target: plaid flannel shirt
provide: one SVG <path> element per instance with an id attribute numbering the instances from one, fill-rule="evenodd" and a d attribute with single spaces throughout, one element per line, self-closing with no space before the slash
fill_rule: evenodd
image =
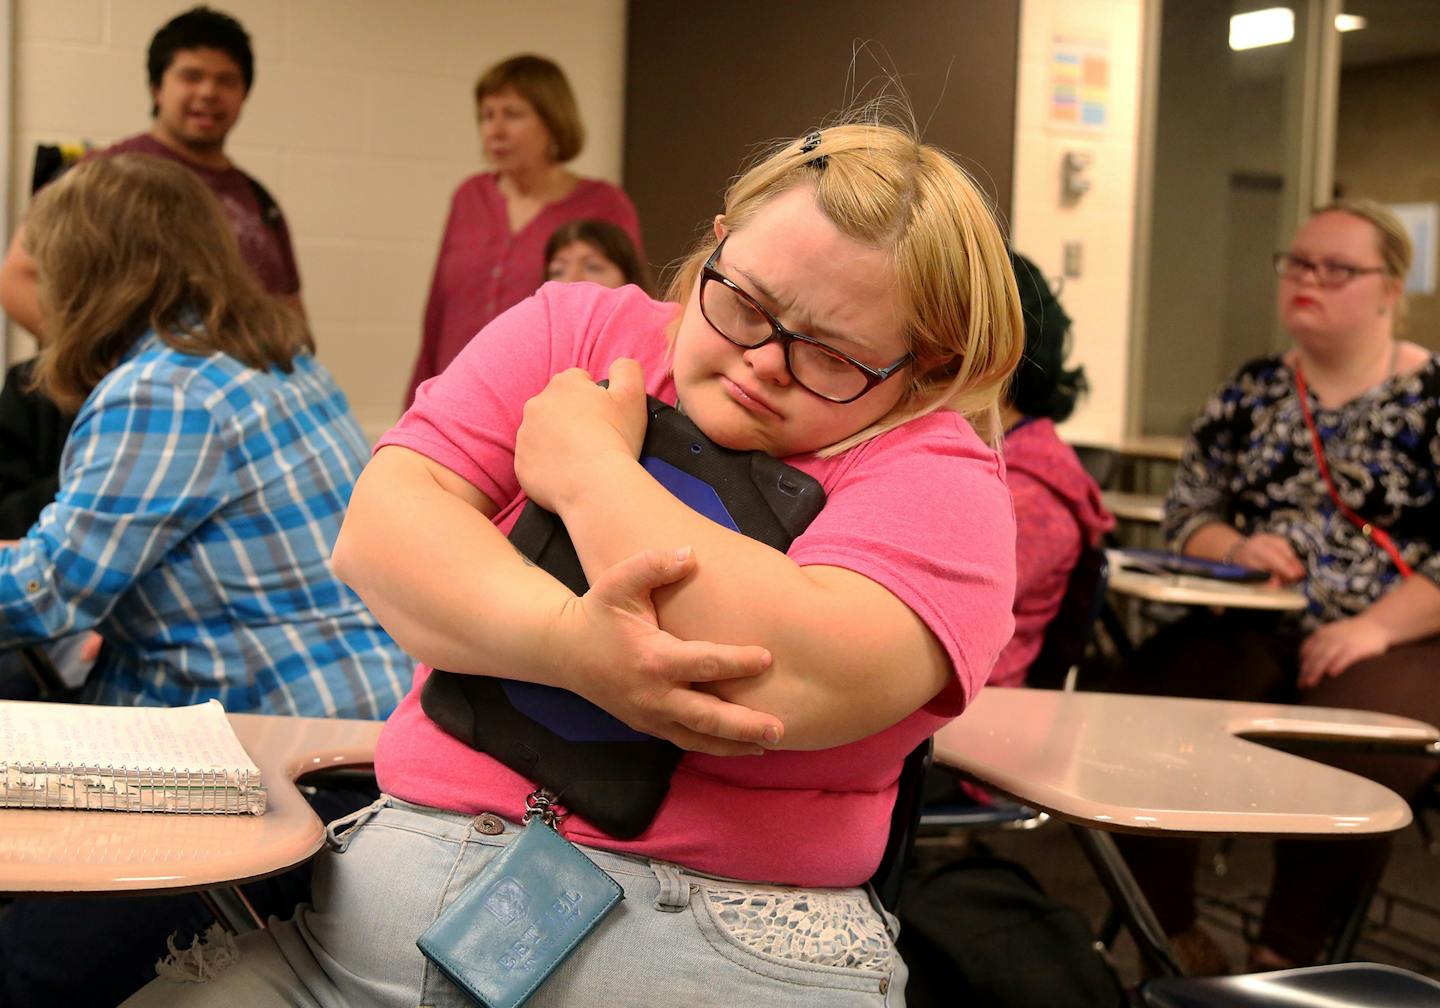
<path id="1" fill-rule="evenodd" d="M 0 552 L 0 646 L 50 639 L 95 628 L 107 643 L 83 693 L 88 703 L 178 705 L 218 698 L 228 710 L 298 715 L 385 718 L 398 701 L 411 664 L 353 592 L 332 575 L 327 562 L 355 481 L 368 455 L 365 440 L 333 378 L 310 355 L 297 356 L 291 372 L 254 370 L 223 354 L 195 355 L 178 352 L 148 332 L 92 392 L 77 416 L 63 454 L 59 493 L 24 539 Z"/>

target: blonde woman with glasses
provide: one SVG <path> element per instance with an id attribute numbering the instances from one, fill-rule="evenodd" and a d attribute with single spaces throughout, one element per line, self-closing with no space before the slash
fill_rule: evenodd
<path id="1" fill-rule="evenodd" d="M 1294 342 L 1288 351 L 1248 363 L 1208 402 L 1194 426 L 1166 505 L 1164 530 L 1171 546 L 1182 553 L 1267 571 L 1273 583 L 1298 586 L 1309 602 L 1298 618 L 1232 611 L 1197 611 L 1145 644 L 1119 685 L 1123 691 L 1284 702 L 1375 710 L 1440 722 L 1440 692 L 1435 687 L 1440 645 L 1440 357 L 1400 336 L 1404 313 L 1403 284 L 1411 262 L 1411 241 L 1395 216 L 1371 200 L 1339 201 L 1315 211 L 1275 260 L 1278 316 Z M 1275 881 L 1248 968 L 1274 968 L 1317 961 L 1346 914 L 1382 870 L 1389 849 L 1385 839 L 1340 842 L 1284 841 L 1277 845 Z M 1193 842 L 1130 839 L 1126 851 L 1178 950 L 1197 971 L 1218 972 L 1228 967 L 1213 940 L 1195 925 Z M 1434 769 L 1422 759 L 1327 756 L 1326 761 L 1364 774 L 1407 796 L 1415 793 Z"/>
<path id="2" fill-rule="evenodd" d="M 313 910 L 243 941 L 239 963 L 207 985 L 148 987 L 136 1004 L 464 1004 L 448 976 L 531 959 L 535 945 L 456 955 L 443 972 L 415 948 L 443 908 L 478 900 L 487 921 L 523 913 L 524 896 L 500 861 L 545 825 L 520 826 L 534 781 L 442 731 L 419 702 L 433 668 L 570 689 L 632 728 L 685 749 L 654 820 L 638 836 L 613 837 L 577 813 L 558 824 L 565 842 L 623 889 L 625 897 L 535 990 L 530 1006 L 667 1004 L 902 1005 L 906 972 L 893 947 L 893 922 L 864 887 L 883 853 L 903 758 L 979 691 L 1013 626 L 1014 524 L 999 454 L 998 401 L 1022 348 L 1018 300 L 1007 252 L 987 202 L 955 162 L 902 129 L 863 123 L 829 127 L 778 147 L 738 179 L 662 303 L 631 287 L 552 283 L 484 330 L 385 438 L 360 482 L 333 563 L 420 663 L 414 689 L 388 724 L 376 757 L 384 798 L 338 839 Z M 712 442 L 785 460 L 824 485 L 826 505 L 785 553 L 725 528 L 676 499 L 636 460 L 647 424 L 645 394 L 678 403 Z M 504 535 L 527 496 L 562 516 L 592 584 L 579 596 L 514 552 Z"/>

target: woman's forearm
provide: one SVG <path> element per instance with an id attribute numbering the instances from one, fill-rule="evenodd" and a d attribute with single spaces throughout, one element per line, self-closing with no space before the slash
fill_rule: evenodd
<path id="1" fill-rule="evenodd" d="M 355 590 L 401 647 L 425 664 L 461 673 L 496 674 L 562 686 L 546 653 L 547 627 L 574 597 L 564 586 L 520 557 L 490 521 L 496 505 L 462 479 L 408 449 L 387 446 L 374 457 L 358 481 L 331 559 L 335 573 Z"/>
<path id="2" fill-rule="evenodd" d="M 692 683 L 758 675 L 771 663 L 764 648 L 681 642 L 657 629 L 650 600 L 655 587 L 690 575 L 694 554 L 652 554 L 625 557 L 598 575 L 583 599 L 517 554 L 491 522 L 496 505 L 454 473 L 404 448 L 389 447 L 376 454 L 358 482 L 331 562 L 338 576 L 354 588 L 404 650 L 427 664 L 453 672 L 491 675 L 560 687 L 581 695 L 639 731 L 665 738 L 684 748 L 719 755 L 750 755 L 785 736 L 785 727 L 776 717 L 694 690 Z"/>
<path id="3" fill-rule="evenodd" d="M 1182 545 L 1180 551 L 1185 555 L 1207 560 L 1218 561 L 1227 560 L 1233 557 L 1232 551 L 1244 540 L 1245 536 L 1233 526 L 1224 522 L 1215 521 L 1203 525 L 1192 533 Z"/>
<path id="4" fill-rule="evenodd" d="M 1369 606 L 1363 616 L 1383 628 L 1391 646 L 1398 645 L 1440 634 L 1440 585 L 1418 573 L 1406 579 L 1385 595 Z"/>
<path id="5" fill-rule="evenodd" d="M 716 524 L 678 500 L 633 460 L 609 459 L 572 499 L 557 504 L 589 577 L 636 550 L 693 545 L 697 558 L 696 574 L 678 586 L 655 594 L 661 626 L 681 638 L 764 645 L 774 656 L 774 665 L 762 677 L 728 682 L 716 690 L 722 697 L 777 715 L 786 725 L 784 748 L 823 748 L 856 740 L 889 726 L 924 704 L 946 685 L 953 673 L 948 656 L 923 621 L 889 591 L 859 573 L 832 567 L 801 567 L 776 550 Z"/>

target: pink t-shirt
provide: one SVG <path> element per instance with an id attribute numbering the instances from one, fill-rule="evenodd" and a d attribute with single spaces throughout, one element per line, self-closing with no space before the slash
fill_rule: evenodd
<path id="1" fill-rule="evenodd" d="M 657 817 L 642 835 L 626 842 L 607 836 L 576 815 L 566 820 L 567 838 L 598 847 L 635 853 L 723 876 L 805 886 L 859 885 L 873 873 L 884 847 L 901 763 L 918 743 L 959 712 L 985 681 L 1012 628 L 1010 605 L 1014 589 L 1014 524 L 1001 461 L 958 414 L 939 411 L 833 458 L 795 457 L 785 460 L 820 480 L 828 497 L 822 512 L 787 552 L 797 564 L 847 567 L 885 586 L 920 616 L 942 643 L 954 666 L 955 681 L 925 707 L 885 731 L 849 745 L 812 752 L 770 752 L 758 757 L 683 756 Z M 379 444 L 410 447 L 456 472 L 501 506 L 496 524 L 508 531 L 524 501 L 514 474 L 513 451 L 523 406 L 558 371 L 577 365 L 600 377 L 619 356 L 641 361 L 649 393 L 672 403 L 676 395 L 668 367 L 665 331 L 678 309 L 649 299 L 634 287 L 611 291 L 591 284 L 550 284 L 491 324 L 441 376 L 421 387 L 413 407 Z M 380 787 L 405 800 L 472 814 L 489 810 L 516 821 L 532 784 L 444 733 L 422 712 L 417 694 L 430 670 L 421 664 L 413 688 L 386 725 L 376 754 Z M 876 691 L 884 689 L 885 668 L 875 669 Z"/>
<path id="2" fill-rule="evenodd" d="M 596 217 L 619 226 L 630 236 L 643 263 L 644 257 L 637 213 L 625 192 L 607 182 L 582 178 L 568 196 L 547 205 L 519 233 L 510 230 L 507 207 L 494 173 L 482 173 L 465 180 L 455 192 L 437 260 L 425 313 L 421 346 L 407 390 L 407 406 L 421 382 L 441 372 L 477 332 L 503 312 L 535 292 L 545 274 L 544 249 L 551 235 L 564 223 Z"/>

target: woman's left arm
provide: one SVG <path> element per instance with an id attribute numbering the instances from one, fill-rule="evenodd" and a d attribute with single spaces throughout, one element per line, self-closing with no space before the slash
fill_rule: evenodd
<path id="1" fill-rule="evenodd" d="M 786 726 L 783 748 L 819 749 L 851 742 L 894 724 L 931 700 L 956 678 L 949 655 L 922 618 L 887 588 L 857 572 L 837 566 L 799 566 L 784 554 L 706 519 L 670 494 L 636 462 L 645 426 L 644 396 L 638 365 L 624 361 L 611 370 L 609 390 L 600 388 L 582 371 L 567 372 L 527 406 L 517 449 L 517 474 L 530 496 L 561 515 L 587 571 L 592 574 L 640 549 L 692 544 L 698 561 L 695 576 L 654 596 L 662 627 L 680 638 L 763 645 L 773 654 L 773 666 L 759 677 L 715 688 L 724 699 L 776 715 Z M 1001 608 L 1008 619 L 1010 597 Z"/>
<path id="2" fill-rule="evenodd" d="M 1440 633 L 1440 586 L 1426 576 L 1418 573 L 1406 579 L 1358 615 L 1323 625 L 1307 637 L 1301 647 L 1301 669 L 1298 682 L 1303 687 L 1315 686 L 1326 676 L 1337 676 L 1359 661 L 1382 654 L 1392 647 Z"/>
<path id="3" fill-rule="evenodd" d="M 83 407 L 70 434 L 57 497 L 26 536 L 0 555 L 0 644 L 36 641 L 88 629 L 102 621 L 120 596 L 221 505 L 229 470 L 222 435 L 209 412 L 166 374 L 146 378 L 130 378 L 107 385 Z"/>

